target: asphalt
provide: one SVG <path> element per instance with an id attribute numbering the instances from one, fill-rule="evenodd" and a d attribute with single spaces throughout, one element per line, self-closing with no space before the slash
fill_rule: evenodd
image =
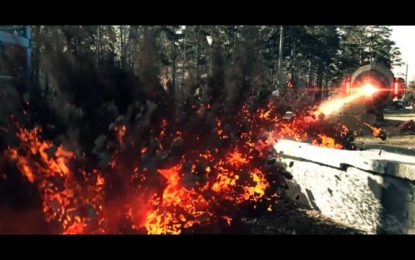
<path id="1" fill-rule="evenodd" d="M 415 121 L 415 109 L 411 109 L 395 110 L 390 109 L 385 111 L 385 121 L 377 125 L 386 131 L 387 135 L 387 139 L 383 140 L 370 134 L 370 132 L 367 132 L 356 138 L 355 143 L 359 148 L 364 149 L 381 149 L 386 151 L 409 155 L 415 155 L 415 131 L 402 131 L 397 127 L 401 124 L 406 121 L 413 120 Z"/>

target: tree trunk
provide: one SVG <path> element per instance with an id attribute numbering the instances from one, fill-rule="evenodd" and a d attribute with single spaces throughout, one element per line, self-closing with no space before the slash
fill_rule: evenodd
<path id="1" fill-rule="evenodd" d="M 233 31 L 233 40 L 232 49 L 233 47 L 232 52 L 232 65 L 236 64 L 235 63 L 235 50 L 236 44 L 237 30 L 237 26 L 234 26 Z"/>
<path id="2" fill-rule="evenodd" d="M 172 67 L 172 81 L 173 87 L 176 87 L 176 47 L 175 42 L 176 41 L 172 40 L 173 50 Z"/>
<path id="3" fill-rule="evenodd" d="M 319 63 L 316 73 L 317 73 L 316 82 L 317 87 L 316 85 L 317 90 L 316 95 L 316 99 L 319 100 L 323 97 L 323 88 L 322 84 L 323 74 L 323 67 L 321 63 Z"/>
<path id="4" fill-rule="evenodd" d="M 121 69 L 124 70 L 125 68 L 125 61 L 124 44 L 124 29 L 122 25 L 120 27 L 120 46 L 121 58 L 120 56 L 121 62 Z"/>
<path id="5" fill-rule="evenodd" d="M 183 56 L 182 67 L 181 84 L 182 89 L 183 87 L 185 77 L 186 67 L 187 58 L 186 56 L 187 48 L 186 43 L 187 45 L 187 31 L 188 27 L 187 26 L 184 30 L 184 34 L 183 43 L 184 47 Z"/>
<path id="6" fill-rule="evenodd" d="M 311 60 L 309 60 L 308 73 L 308 84 L 307 84 L 309 88 L 312 87 L 312 71 L 311 67 L 312 69 L 312 64 Z"/>
<path id="7" fill-rule="evenodd" d="M 197 29 L 196 38 L 197 36 L 197 47 L 196 64 L 196 86 L 199 87 L 199 77 L 200 79 L 199 68 L 200 52 L 200 31 L 201 30 Z"/>
<path id="8" fill-rule="evenodd" d="M 296 84 L 295 75 L 296 71 L 295 70 L 295 58 L 296 52 L 295 54 L 296 48 L 296 44 L 294 41 L 292 50 L 291 55 L 291 82 L 294 86 L 294 88 Z"/>
<path id="9" fill-rule="evenodd" d="M 100 27 L 98 24 L 97 28 L 97 32 L 96 49 L 96 62 L 97 66 L 98 66 L 100 58 L 101 58 L 102 46 L 101 47 L 102 41 L 102 37 Z"/>

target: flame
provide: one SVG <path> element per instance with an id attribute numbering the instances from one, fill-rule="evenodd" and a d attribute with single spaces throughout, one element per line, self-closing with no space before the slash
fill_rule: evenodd
<path id="1" fill-rule="evenodd" d="M 167 121 L 166 119 L 162 119 L 161 126 L 160 137 L 163 138 L 165 137 L 166 129 L 167 125 Z"/>
<path id="2" fill-rule="evenodd" d="M 319 134 L 317 139 L 314 139 L 312 142 L 312 144 L 328 148 L 341 149 L 344 147 L 340 144 L 336 143 L 336 141 L 332 138 L 325 135 Z"/>
<path id="3" fill-rule="evenodd" d="M 350 131 L 348 127 L 342 124 L 340 126 L 340 131 L 341 135 L 345 135 Z"/>
<path id="4" fill-rule="evenodd" d="M 17 167 L 29 182 L 37 186 L 43 202 L 43 211 L 48 222 L 58 225 L 57 232 L 67 234 L 119 232 L 116 226 L 123 220 L 132 232 L 144 232 L 148 234 L 180 234 L 198 227 L 222 221 L 230 225 L 235 217 L 233 213 L 240 205 L 251 205 L 254 209 L 258 203 L 269 203 L 280 196 L 274 191 L 269 195 L 271 185 L 263 162 L 268 154 L 268 147 L 282 138 L 292 138 L 296 140 L 305 140 L 312 139 L 313 144 L 338 149 L 343 148 L 333 137 L 320 133 L 312 133 L 308 129 L 316 121 L 308 115 L 299 115 L 288 121 L 278 115 L 273 103 L 269 102 L 264 106 L 252 110 L 246 105 L 242 106 L 233 123 L 240 129 L 239 138 L 232 137 L 232 141 L 225 144 L 213 145 L 208 142 L 201 146 L 190 146 L 172 165 L 162 167 L 158 165 L 152 170 L 142 162 L 143 156 L 160 156 L 173 143 L 182 139 L 188 142 L 202 143 L 205 138 L 201 135 L 191 135 L 191 131 L 175 129 L 174 125 L 167 127 L 168 119 L 162 119 L 155 138 L 155 146 L 151 146 L 140 144 L 127 151 L 137 151 L 133 154 L 125 154 L 118 150 L 113 153 L 107 169 L 102 171 L 84 166 L 78 168 L 73 165 L 83 165 L 87 157 L 78 157 L 62 145 L 55 146 L 52 142 L 41 138 L 41 128 L 25 129 L 17 126 L 18 131 L 19 147 L 8 148 L 7 155 L 16 162 Z M 118 201 L 110 203 L 103 188 L 111 184 L 110 176 L 121 176 L 127 195 Z M 116 137 L 119 146 L 134 145 L 133 129 L 126 135 L 127 126 L 123 125 L 115 128 Z M 222 118 L 218 117 L 211 126 L 219 140 L 231 139 L 223 126 Z M 156 174 L 165 181 L 164 186 L 158 183 L 156 188 L 148 186 Z M 127 156 L 132 156 L 132 166 L 124 160 Z M 272 211 L 271 205 L 267 205 L 267 210 Z M 117 208 L 116 214 L 112 207 Z"/>
<path id="5" fill-rule="evenodd" d="M 325 116 L 329 116 L 336 112 L 337 112 L 343 108 L 346 104 L 356 100 L 361 97 L 364 96 L 364 92 L 359 92 L 350 95 L 346 97 L 338 97 L 328 101 L 322 103 L 318 108 L 315 113 L 315 115 L 319 116 L 320 114 L 324 114 Z"/>
<path id="6" fill-rule="evenodd" d="M 229 136 L 225 134 L 222 128 L 222 122 L 218 119 L 216 119 L 216 126 L 215 130 L 217 134 L 218 137 L 223 140 L 224 139 L 230 138 L 229 137 Z"/>
<path id="7" fill-rule="evenodd" d="M 376 88 L 373 84 L 367 83 L 366 83 L 361 87 L 361 91 L 364 96 L 368 97 L 372 97 L 375 93 L 379 91 L 377 87 Z"/>
<path id="8" fill-rule="evenodd" d="M 149 213 L 146 220 L 145 226 L 147 230 L 148 234 L 180 234 L 183 228 L 188 228 L 201 222 L 199 218 L 205 214 L 209 215 L 208 207 L 209 203 L 205 198 L 192 189 L 190 190 L 185 188 L 180 185 L 180 176 L 181 164 L 172 167 L 173 168 L 159 170 L 160 174 L 167 179 L 168 185 L 164 190 L 160 203 L 157 208 Z M 187 218 L 184 214 L 188 216 Z"/>
<path id="9" fill-rule="evenodd" d="M 122 143 L 123 141 L 123 137 L 125 136 L 126 132 L 126 126 L 124 125 L 120 125 L 122 126 L 118 126 L 114 128 L 115 133 L 116 131 L 117 141 L 118 139 L 119 143 Z"/>
<path id="10" fill-rule="evenodd" d="M 381 84 L 374 79 L 369 77 L 362 80 L 356 87 L 350 88 L 350 82 L 347 83 L 347 96 L 345 97 L 337 96 L 330 100 L 324 102 L 320 104 L 318 108 L 314 113 L 317 117 L 318 116 L 323 113 L 325 116 L 329 116 L 341 110 L 345 105 L 349 103 L 354 102 L 362 98 L 369 99 L 373 97 L 377 93 L 381 91 L 386 91 L 378 86 Z"/>
<path id="11" fill-rule="evenodd" d="M 90 182 L 94 184 L 83 187 L 74 176 L 74 172 L 70 170 L 69 161 L 74 157 L 73 153 L 67 150 L 61 145 L 57 148 L 55 152 L 51 151 L 53 147 L 53 143 L 46 141 L 42 141 L 39 137 L 41 129 L 35 128 L 31 130 L 22 129 L 16 134 L 20 141 L 20 147 L 16 148 L 8 148 L 7 154 L 12 159 L 16 160 L 16 166 L 29 182 L 36 184 L 42 198 L 43 204 L 43 211 L 45 215 L 46 221 L 57 223 L 60 227 L 61 232 L 64 234 L 84 233 L 88 222 L 92 221 L 93 217 L 82 213 L 82 208 L 86 207 L 90 207 L 94 214 L 99 216 L 103 199 L 103 190 L 104 180 L 100 172 L 93 170 L 90 173 L 82 172 L 83 181 Z"/>
<path id="12" fill-rule="evenodd" d="M 377 128 L 372 126 L 369 124 L 365 122 L 362 123 L 364 124 L 372 130 L 372 133 L 374 137 L 380 137 L 382 132 L 382 129 L 381 128 Z"/>
<path id="13" fill-rule="evenodd" d="M 244 189 L 245 190 L 244 197 L 245 200 L 248 200 L 252 198 L 255 202 L 259 200 L 265 195 L 265 191 L 269 184 L 264 175 L 259 169 L 255 169 L 250 173 L 251 177 L 255 183 L 255 186 L 245 186 Z"/>
<path id="14" fill-rule="evenodd" d="M 181 173 L 183 162 L 170 168 L 159 170 L 159 173 L 168 180 L 168 185 L 164 190 L 162 197 L 157 201 L 155 209 L 149 213 L 145 224 L 148 234 L 180 234 L 184 228 L 188 228 L 198 224 L 210 221 L 202 219 L 212 219 L 213 213 L 210 209 L 211 204 L 220 202 L 216 198 L 220 198 L 238 204 L 248 201 L 260 201 L 265 195 L 265 191 L 269 184 L 261 170 L 256 168 L 249 172 L 249 176 L 252 184 L 245 185 L 239 182 L 242 171 L 249 163 L 250 159 L 237 150 L 232 150 L 224 157 L 227 159 L 213 162 L 211 166 L 207 166 L 205 170 L 208 174 L 214 172 L 217 174 L 213 182 L 201 187 L 202 190 L 209 189 L 218 195 L 209 199 L 209 198 L 197 192 L 196 188 L 188 189 L 181 185 Z M 198 154 L 202 158 L 212 159 L 212 153 Z M 231 220 L 230 216 L 221 216 L 229 225 Z M 242 193 L 237 192 L 242 187 Z"/>

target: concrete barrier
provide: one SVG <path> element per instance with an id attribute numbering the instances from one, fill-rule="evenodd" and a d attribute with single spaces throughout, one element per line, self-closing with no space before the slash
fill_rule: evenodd
<path id="1" fill-rule="evenodd" d="M 381 150 L 353 151 L 339 150 L 313 146 L 309 144 L 287 140 L 282 140 L 273 146 L 278 154 L 277 158 L 293 176 L 286 194 L 290 198 L 319 211 L 325 216 L 330 218 L 334 221 L 370 234 L 384 233 L 389 234 L 415 234 L 415 157 L 386 152 Z"/>

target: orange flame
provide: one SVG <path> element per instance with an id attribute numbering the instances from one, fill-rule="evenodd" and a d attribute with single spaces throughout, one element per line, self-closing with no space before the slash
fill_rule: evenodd
<path id="1" fill-rule="evenodd" d="M 365 122 L 362 123 L 369 127 L 372 131 L 373 136 L 376 137 L 380 137 L 382 132 L 382 129 L 381 128 L 377 128 L 372 126 L 369 124 Z"/>
<path id="2" fill-rule="evenodd" d="M 31 130 L 21 129 L 17 134 L 20 141 L 20 148 L 8 148 L 7 154 L 16 161 L 16 166 L 28 181 L 37 185 L 43 201 L 43 211 L 48 222 L 54 222 L 59 224 L 63 234 L 67 234 L 84 233 L 88 222 L 93 220 L 91 216 L 81 214 L 81 208 L 90 206 L 98 215 L 102 208 L 104 179 L 100 172 L 94 170 L 90 173 L 82 172 L 83 181 L 94 183 L 91 186 L 84 187 L 78 182 L 69 166 L 69 161 L 74 157 L 73 153 L 60 146 L 53 152 L 53 146 L 51 142 L 43 141 L 39 138 L 41 131 L 38 127 Z M 21 151 L 25 153 L 25 155 L 21 154 Z"/>
<path id="3" fill-rule="evenodd" d="M 126 126 L 125 125 L 119 126 L 118 126 L 114 128 L 114 132 L 115 130 L 117 137 L 117 141 L 118 139 L 119 143 L 122 143 L 123 142 L 123 138 L 126 132 Z"/>
<path id="4" fill-rule="evenodd" d="M 293 138 L 297 140 L 308 140 L 311 136 L 306 129 L 313 120 L 304 116 L 299 116 L 288 122 L 278 115 L 273 105 L 270 101 L 265 107 L 261 107 L 251 112 L 245 104 L 240 113 L 241 119 L 236 122 L 238 126 L 248 125 L 247 130 L 241 131 L 240 138 L 233 143 L 215 147 L 203 148 L 191 148 L 171 167 L 154 169 L 165 179 L 165 188 L 159 191 L 150 191 L 139 185 L 137 193 L 127 195 L 124 217 L 130 221 L 132 231 L 142 230 L 150 234 L 182 234 L 186 229 L 223 220 L 230 226 L 233 218 L 229 210 L 218 214 L 215 208 L 221 208 L 223 204 L 236 206 L 248 203 L 256 204 L 278 198 L 279 194 L 266 195 L 271 185 L 267 179 L 267 173 L 258 162 L 258 158 L 265 158 L 267 147 L 282 138 Z M 95 169 L 74 169 L 73 160 L 81 160 L 73 152 L 66 150 L 62 144 L 54 150 L 53 142 L 41 140 L 41 128 L 29 130 L 18 127 L 19 148 L 8 148 L 8 156 L 15 160 L 18 168 L 28 181 L 36 185 L 42 197 L 44 214 L 47 221 L 58 224 L 60 232 L 64 234 L 95 233 L 109 232 L 107 212 L 110 206 L 104 202 L 104 187 L 107 183 L 108 176 Z M 188 137 L 186 132 L 174 130 L 170 134 L 167 128 L 167 120 L 163 119 L 156 145 L 149 150 L 148 146 L 134 147 L 137 158 L 152 153 L 161 154 L 170 141 Z M 131 174 L 127 180 L 142 183 L 150 176 L 148 170 L 137 161 L 129 170 Z M 125 173 L 125 167 L 121 167 L 122 152 L 116 151 L 109 162 L 109 170 L 111 174 Z M 343 147 L 336 143 L 334 138 L 319 133 L 312 143 L 319 145 L 339 149 Z M 216 118 L 214 125 L 216 135 L 222 140 L 230 138 L 225 132 L 220 118 Z M 132 136 L 126 136 L 126 125 L 114 129 L 120 145 Z M 266 208 L 271 211 L 270 205 Z"/>
<path id="5" fill-rule="evenodd" d="M 325 135 L 319 134 L 317 139 L 314 139 L 312 142 L 313 145 L 316 145 L 328 148 L 342 149 L 344 147 L 340 144 L 337 144 L 334 139 Z"/>

